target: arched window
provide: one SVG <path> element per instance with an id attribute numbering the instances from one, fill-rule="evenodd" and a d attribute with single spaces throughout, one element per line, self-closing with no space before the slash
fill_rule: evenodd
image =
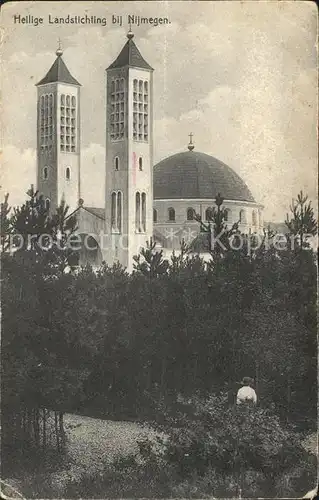
<path id="1" fill-rule="evenodd" d="M 187 220 L 190 221 L 194 220 L 195 210 L 192 208 L 188 208 L 187 211 Z"/>
<path id="2" fill-rule="evenodd" d="M 73 107 L 75 107 L 76 103 L 76 99 L 75 96 L 72 96 L 71 101 Z"/>
<path id="3" fill-rule="evenodd" d="M 114 167 L 117 172 L 119 169 L 119 158 L 117 155 L 114 159 Z"/>
<path id="4" fill-rule="evenodd" d="M 47 198 L 45 201 L 45 206 L 46 210 L 49 210 L 50 208 L 50 199 Z"/>
<path id="5" fill-rule="evenodd" d="M 116 214 L 116 208 L 117 196 L 115 192 L 113 192 L 111 196 L 111 223 L 112 231 L 116 231 L 116 221 L 117 223 Z"/>
<path id="6" fill-rule="evenodd" d="M 141 216 L 140 218 L 141 204 L 140 193 L 138 192 L 137 191 L 136 196 L 135 217 L 136 232 L 141 232 Z"/>
<path id="7" fill-rule="evenodd" d="M 143 161 L 142 157 L 139 157 L 139 170 L 142 171 L 143 169 Z"/>
<path id="8" fill-rule="evenodd" d="M 43 169 L 43 179 L 46 180 L 48 179 L 48 168 L 46 165 Z"/>
<path id="9" fill-rule="evenodd" d="M 231 210 L 229 209 L 225 209 L 225 219 L 224 219 L 226 222 L 230 220 L 231 212 Z"/>
<path id="10" fill-rule="evenodd" d="M 62 107 L 63 106 L 65 105 L 65 96 L 66 95 L 62 94 L 60 99 Z"/>
<path id="11" fill-rule="evenodd" d="M 205 216 L 206 221 L 212 221 L 213 219 L 213 213 L 214 213 L 212 208 L 210 207 L 206 209 Z"/>
<path id="12" fill-rule="evenodd" d="M 116 209 L 117 215 L 117 229 L 120 233 L 121 232 L 122 224 L 122 194 L 123 193 L 119 192 L 117 194 L 117 205 Z"/>
<path id="13" fill-rule="evenodd" d="M 66 180 L 70 180 L 71 174 L 71 172 L 70 167 L 66 167 Z"/>
<path id="14" fill-rule="evenodd" d="M 253 210 L 252 215 L 252 225 L 255 226 L 257 225 L 257 214 L 255 210 Z"/>
<path id="15" fill-rule="evenodd" d="M 175 212 L 174 208 L 169 208 L 168 211 L 168 218 L 170 222 L 175 222 Z"/>
<path id="16" fill-rule="evenodd" d="M 66 97 L 66 105 L 69 106 L 70 106 L 70 97 L 68 94 Z"/>
<path id="17" fill-rule="evenodd" d="M 145 232 L 146 230 L 146 193 L 142 193 L 142 231 Z"/>
<path id="18" fill-rule="evenodd" d="M 153 222 L 156 223 L 157 223 L 157 210 L 155 209 L 153 209 Z"/>
<path id="19" fill-rule="evenodd" d="M 241 211 L 240 209 L 239 218 L 240 223 L 246 223 L 246 214 L 245 210 L 242 209 Z"/>

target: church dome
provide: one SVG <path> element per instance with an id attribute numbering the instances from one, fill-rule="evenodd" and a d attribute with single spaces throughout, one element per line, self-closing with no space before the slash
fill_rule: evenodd
<path id="1" fill-rule="evenodd" d="M 156 164 L 154 168 L 154 199 L 214 199 L 219 192 L 225 200 L 233 200 L 255 202 L 255 201 L 245 182 L 228 166 L 214 157 L 204 153 L 193 151 L 187 151 L 172 155 Z"/>

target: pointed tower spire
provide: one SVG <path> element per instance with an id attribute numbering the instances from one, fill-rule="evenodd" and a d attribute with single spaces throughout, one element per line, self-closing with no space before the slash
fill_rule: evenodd
<path id="1" fill-rule="evenodd" d="M 36 84 L 37 86 L 52 83 L 58 82 L 70 84 L 80 86 L 80 83 L 72 76 L 62 58 L 63 52 L 61 45 L 61 41 L 59 37 L 58 42 L 58 47 L 55 53 L 57 57 L 53 64 L 49 70 L 45 77 Z"/>
<path id="2" fill-rule="evenodd" d="M 122 50 L 116 59 L 107 69 L 121 68 L 126 66 L 131 67 L 150 70 L 152 71 L 153 69 L 145 60 L 142 56 L 133 39 L 134 38 L 134 34 L 131 29 L 131 25 L 129 25 L 129 30 L 127 34 L 127 41 Z"/>

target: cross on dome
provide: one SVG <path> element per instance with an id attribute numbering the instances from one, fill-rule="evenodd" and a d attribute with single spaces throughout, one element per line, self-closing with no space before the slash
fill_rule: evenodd
<path id="1" fill-rule="evenodd" d="M 189 151 L 193 151 L 194 149 L 193 139 L 193 135 L 192 131 L 189 135 L 190 140 L 188 145 L 188 149 Z"/>
<path id="2" fill-rule="evenodd" d="M 56 51 L 56 55 L 59 57 L 63 55 L 63 52 L 61 44 L 61 40 L 62 39 L 58 38 L 58 49 Z"/>

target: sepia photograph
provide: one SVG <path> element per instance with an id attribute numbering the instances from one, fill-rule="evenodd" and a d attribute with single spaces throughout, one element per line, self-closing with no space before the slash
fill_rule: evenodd
<path id="1" fill-rule="evenodd" d="M 5 3 L 1 10 L 1 251 L 1 496 L 7 499 L 117 499 L 316 498 L 318 482 L 318 348 L 317 343 L 318 165 L 318 11 L 312 1 L 153 1 L 18 1 Z"/>

